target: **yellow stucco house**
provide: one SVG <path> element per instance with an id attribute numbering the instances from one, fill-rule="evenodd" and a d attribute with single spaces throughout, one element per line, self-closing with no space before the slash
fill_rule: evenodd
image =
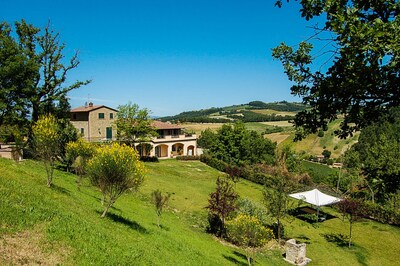
<path id="1" fill-rule="evenodd" d="M 103 105 L 94 105 L 90 103 L 87 105 L 75 108 L 70 111 L 70 120 L 81 135 L 84 140 L 94 142 L 112 140 L 116 140 L 116 129 L 113 124 L 117 116 L 117 110 Z M 183 127 L 179 125 L 157 121 L 153 121 L 153 126 L 159 135 L 146 144 L 150 144 L 152 148 L 144 155 L 151 156 L 155 156 L 159 158 L 168 158 L 180 155 L 185 156 L 190 156 L 197 155 L 197 136 L 194 134 L 186 134 Z M 136 148 L 140 149 L 139 143 Z"/>
<path id="2" fill-rule="evenodd" d="M 93 103 L 86 104 L 88 105 L 75 108 L 70 111 L 70 121 L 75 127 L 81 135 L 83 139 L 89 141 L 93 142 L 109 140 L 115 140 L 116 134 L 116 130 L 111 126 L 117 114 L 117 110 L 103 105 L 93 105 Z"/>

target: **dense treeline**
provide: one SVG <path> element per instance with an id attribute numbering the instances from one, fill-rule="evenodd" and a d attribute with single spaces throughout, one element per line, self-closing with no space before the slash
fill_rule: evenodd
<path id="1" fill-rule="evenodd" d="M 188 122 L 194 122 L 193 119 L 200 119 L 207 118 L 207 116 L 214 113 L 218 113 L 224 109 L 222 108 L 215 108 L 214 107 L 207 109 L 203 109 L 195 111 L 186 111 L 174 116 L 169 116 L 161 118 L 159 119 L 162 121 L 167 121 L 176 120 Z"/>
<path id="2" fill-rule="evenodd" d="M 306 110 L 307 106 L 303 104 L 299 103 L 292 103 L 285 101 L 276 102 L 272 103 L 267 103 L 260 101 L 253 101 L 248 103 L 248 105 L 256 109 L 268 109 L 285 112 L 297 112 L 301 111 Z"/>
<path id="3" fill-rule="evenodd" d="M 201 116 L 199 117 L 184 117 L 177 119 L 169 119 L 163 118 L 159 120 L 164 121 L 179 122 L 183 122 L 202 123 L 228 123 L 233 121 L 231 119 L 223 118 L 217 118 L 205 116 Z"/>

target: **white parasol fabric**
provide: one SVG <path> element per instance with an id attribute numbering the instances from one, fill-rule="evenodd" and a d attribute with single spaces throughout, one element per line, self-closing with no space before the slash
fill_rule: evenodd
<path id="1" fill-rule="evenodd" d="M 313 190 L 298 193 L 290 194 L 289 196 L 296 199 L 302 200 L 306 202 L 319 207 L 322 206 L 334 204 L 339 202 L 342 199 L 332 196 L 328 195 L 324 193 L 323 193 L 317 189 L 313 189 Z"/>

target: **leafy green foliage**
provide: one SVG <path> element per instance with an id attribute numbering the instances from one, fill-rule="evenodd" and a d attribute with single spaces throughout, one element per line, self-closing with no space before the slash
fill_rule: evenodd
<path id="1" fill-rule="evenodd" d="M 282 236 L 281 230 L 281 226 L 283 218 L 287 217 L 292 206 L 288 196 L 290 192 L 292 192 L 295 187 L 295 183 L 286 169 L 282 167 L 278 167 L 275 175 L 268 179 L 268 181 L 263 192 L 265 205 L 272 218 L 273 216 L 277 223 L 278 232 L 277 233 L 278 242 L 279 244 Z"/>
<path id="2" fill-rule="evenodd" d="M 15 22 L 15 33 L 13 33 L 10 25 L 5 22 L 0 24 L 0 118 L 0 126 L 5 123 L 9 126 L 16 125 L 22 128 L 22 132 L 26 131 L 28 135 L 28 147 L 33 150 L 33 133 L 30 126 L 38 120 L 40 115 L 53 114 L 56 118 L 63 119 L 67 118 L 69 109 L 68 100 L 66 96 L 69 91 L 80 87 L 89 83 L 91 81 L 78 81 L 67 84 L 67 76 L 70 71 L 79 65 L 78 54 L 73 54 L 68 63 L 63 62 L 65 61 L 64 51 L 65 45 L 60 42 L 59 34 L 54 32 L 49 24 L 42 31 L 38 28 L 21 20 L 21 22 Z M 31 113 L 31 118 L 29 121 L 27 115 Z M 65 144 L 72 139 L 67 139 Z M 59 146 L 63 149 L 64 145 Z"/>
<path id="3" fill-rule="evenodd" d="M 326 149 L 324 149 L 322 153 L 322 155 L 323 155 L 325 159 L 329 159 L 331 155 L 332 152 Z"/>
<path id="4" fill-rule="evenodd" d="M 158 135 L 155 129 L 152 125 L 152 121 L 150 118 L 150 113 L 148 109 L 140 109 L 137 104 L 133 104 L 129 102 L 128 104 L 118 106 L 118 112 L 117 119 L 115 123 L 117 128 L 117 139 L 122 142 L 134 147 L 135 143 L 143 143 L 149 141 L 153 137 Z M 144 148 L 140 149 L 141 153 L 145 150 Z M 146 154 L 141 154 L 142 157 Z"/>
<path id="5" fill-rule="evenodd" d="M 263 163 L 272 164 L 274 160 L 274 155 L 276 144 L 267 139 L 264 139 L 261 135 L 254 131 L 247 131 L 243 123 L 237 123 L 233 125 L 224 125 L 215 133 L 207 129 L 199 140 L 203 148 L 207 149 L 207 153 L 214 158 L 230 164 L 237 165 L 248 164 Z"/>
<path id="6" fill-rule="evenodd" d="M 268 213 L 264 206 L 262 204 L 255 202 L 252 200 L 248 198 L 239 198 L 238 201 L 238 209 L 237 211 L 238 215 L 243 214 L 253 217 L 256 217 L 265 227 L 267 224 L 268 219 L 269 221 Z"/>
<path id="7" fill-rule="evenodd" d="M 345 162 L 346 166 L 361 170 L 367 181 L 376 193 L 377 199 L 384 200 L 384 194 L 396 192 L 400 187 L 400 162 L 398 159 L 400 156 L 400 121 L 398 112 L 393 112 L 390 118 L 382 122 L 377 123 L 367 127 L 362 131 L 359 138 L 359 142 L 354 145 L 345 155 Z"/>
<path id="8" fill-rule="evenodd" d="M 400 49 L 398 45 L 400 41 L 400 29 L 398 16 L 400 7 L 399 1 L 372 1 L 354 0 L 350 1 L 306 0 L 301 2 L 301 15 L 307 20 L 317 17 L 325 17 L 326 21 L 322 27 L 315 26 L 316 34 L 313 39 L 324 48 L 316 54 L 312 56 L 313 43 L 301 42 L 296 49 L 283 43 L 279 46 L 273 49 L 273 57 L 280 60 L 289 79 L 296 83 L 291 89 L 293 94 L 303 98 L 303 103 L 310 105 L 310 109 L 298 113 L 294 121 L 296 126 L 305 129 L 298 132 L 297 139 L 303 138 L 304 134 L 313 133 L 321 128 L 325 130 L 328 122 L 337 119 L 339 114 L 345 117 L 337 134 L 342 137 L 347 137 L 355 131 L 381 119 L 391 108 L 399 105 L 399 94 L 398 85 L 400 81 L 399 72 L 400 66 L 399 61 Z M 316 61 L 321 64 L 321 68 L 314 70 L 312 66 Z M 325 56 L 326 60 L 321 62 L 320 56 Z M 277 6 L 282 6 L 282 1 L 277 1 Z"/>
<path id="9" fill-rule="evenodd" d="M 77 130 L 72 124 L 69 120 L 64 118 L 65 119 L 59 119 L 57 120 L 59 127 L 59 136 L 60 148 L 58 161 L 68 170 L 70 168 L 72 161 L 68 158 L 66 148 L 68 143 L 70 142 L 77 141 L 78 139 L 78 132 Z"/>
<path id="10" fill-rule="evenodd" d="M 111 145 L 99 147 L 93 157 L 88 163 L 87 169 L 91 182 L 100 189 L 106 202 L 106 206 L 101 216 L 104 218 L 108 210 L 122 194 L 128 190 L 138 190 L 139 186 L 143 183 L 145 169 L 143 164 L 139 159 L 137 152 L 133 148 L 115 143 Z"/>
<path id="11" fill-rule="evenodd" d="M 27 122 L 26 117 L 29 112 L 28 107 L 28 99 L 29 89 L 36 73 L 37 69 L 36 65 L 30 60 L 24 52 L 23 48 L 19 43 L 18 39 L 14 38 L 12 32 L 10 25 L 5 22 L 0 22 L 0 60 L 1 64 L 0 69 L 0 126 L 6 125 L 27 126 Z"/>

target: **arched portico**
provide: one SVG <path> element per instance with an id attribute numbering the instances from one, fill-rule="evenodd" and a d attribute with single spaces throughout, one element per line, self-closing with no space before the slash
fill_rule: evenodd
<path id="1" fill-rule="evenodd" d="M 171 146 L 171 153 L 173 156 L 182 155 L 183 155 L 184 151 L 184 144 L 180 143 L 176 143 Z"/>
<path id="2" fill-rule="evenodd" d="M 187 147 L 187 150 L 186 155 L 189 156 L 194 156 L 195 154 L 195 149 L 194 145 L 191 145 Z"/>
<path id="3" fill-rule="evenodd" d="M 168 156 L 168 145 L 162 144 L 155 147 L 155 156 L 161 158 L 169 157 Z"/>

